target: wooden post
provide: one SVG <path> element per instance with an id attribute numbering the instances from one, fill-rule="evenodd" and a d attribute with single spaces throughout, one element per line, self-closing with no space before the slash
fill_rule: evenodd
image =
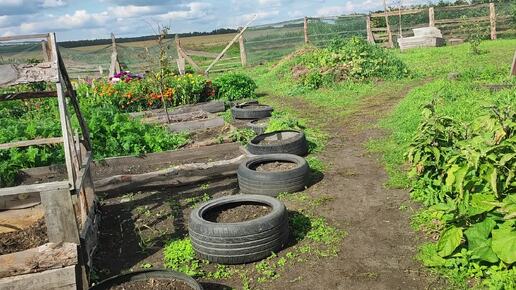
<path id="1" fill-rule="evenodd" d="M 309 41 L 308 34 L 308 19 L 305 15 L 304 20 L 304 41 L 306 45 Z"/>
<path id="2" fill-rule="evenodd" d="M 208 74 L 211 69 L 225 54 L 229 49 L 239 38 L 245 31 L 254 20 L 256 20 L 257 16 L 258 15 L 255 15 L 252 20 L 247 23 L 242 29 L 228 44 L 222 51 L 214 60 L 208 67 L 205 71 L 205 75 L 209 75 Z"/>
<path id="3" fill-rule="evenodd" d="M 511 76 L 514 77 L 516 76 L 516 50 L 515 52 L 512 64 L 511 72 Z"/>
<path id="4" fill-rule="evenodd" d="M 185 74 L 185 59 L 181 53 L 181 49 L 179 36 L 176 33 L 175 38 L 176 48 L 178 55 L 177 63 L 178 67 L 178 70 L 181 76 Z"/>
<path id="5" fill-rule="evenodd" d="M 388 47 L 390 48 L 394 48 L 393 40 L 392 37 L 392 33 L 390 27 L 389 21 L 388 18 L 387 9 L 386 0 L 383 0 L 384 8 L 384 12 L 386 24 L 387 31 L 388 37 Z"/>
<path id="6" fill-rule="evenodd" d="M 366 21 L 367 37 L 367 41 L 370 43 L 374 43 L 374 36 L 372 31 L 371 22 L 371 15 L 367 15 L 366 17 Z"/>
<path id="7" fill-rule="evenodd" d="M 429 27 L 435 27 L 435 16 L 434 7 L 430 7 L 429 10 Z"/>
<path id="8" fill-rule="evenodd" d="M 43 53 L 44 57 L 44 60 L 48 62 L 49 61 L 51 61 L 51 53 L 50 48 L 47 41 L 46 40 L 42 40 L 41 44 L 42 44 Z"/>
<path id="9" fill-rule="evenodd" d="M 116 43 L 115 36 L 112 32 L 111 34 L 112 42 L 112 50 L 111 63 L 110 67 L 109 74 L 110 77 L 114 75 L 115 74 L 120 73 L 121 69 L 120 64 L 118 58 Z"/>
<path id="10" fill-rule="evenodd" d="M 490 13 L 489 17 L 490 19 L 491 37 L 492 40 L 496 40 L 497 39 L 496 26 L 496 15 L 495 4 L 493 3 L 489 3 Z"/>
<path id="11" fill-rule="evenodd" d="M 245 44 L 243 35 L 242 34 L 239 38 L 240 55 L 242 67 L 246 67 L 247 65 L 247 56 L 245 48 Z"/>

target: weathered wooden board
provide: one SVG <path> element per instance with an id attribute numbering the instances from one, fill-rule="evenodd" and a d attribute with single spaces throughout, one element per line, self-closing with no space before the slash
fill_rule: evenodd
<path id="1" fill-rule="evenodd" d="M 56 137 L 52 138 L 38 139 L 19 141 L 8 143 L 0 144 L 0 149 L 5 149 L 16 148 L 32 146 L 39 145 L 46 145 L 63 143 L 63 138 L 61 137 Z"/>
<path id="2" fill-rule="evenodd" d="M 22 194 L 32 193 L 46 191 L 56 190 L 69 189 L 70 185 L 69 185 L 68 181 L 58 181 L 54 182 L 51 182 L 39 184 L 23 185 L 18 186 L 14 187 L 4 188 L 0 188 L 0 196 L 10 196 Z"/>
<path id="3" fill-rule="evenodd" d="M 37 205 L 29 208 L 13 210 L 0 210 L 0 233 L 14 232 L 16 231 L 25 229 L 35 224 L 36 222 L 44 217 L 44 211 L 41 205 Z M 37 198 L 39 204 L 39 195 Z"/>
<path id="4" fill-rule="evenodd" d="M 183 164 L 208 162 L 212 161 L 232 159 L 238 156 L 242 153 L 240 144 L 236 143 L 229 143 L 227 144 L 220 144 L 198 148 L 193 148 L 155 153 L 151 153 L 140 156 L 129 156 L 109 158 L 101 161 L 94 161 L 91 166 L 94 180 L 98 180 L 104 178 L 115 175 L 145 173 Z M 56 165 L 26 169 L 22 170 L 22 174 L 26 180 L 30 180 L 34 182 L 46 182 L 48 178 L 57 179 L 62 179 L 66 178 L 66 173 L 64 165 Z"/>
<path id="5" fill-rule="evenodd" d="M 36 273 L 4 278 L 0 279 L 0 289 L 5 290 L 39 290 L 43 289 L 48 290 L 78 290 L 76 280 L 77 266 L 69 266 L 64 268 L 50 270 L 43 272 Z"/>
<path id="6" fill-rule="evenodd" d="M 63 189 L 65 190 L 45 191 L 40 193 L 41 201 L 45 211 L 45 220 L 47 227 L 47 234 L 50 242 L 56 243 L 67 242 L 75 243 L 79 244 L 80 242 L 77 223 L 73 206 L 71 195 L 69 189 Z"/>
<path id="7" fill-rule="evenodd" d="M 192 105 L 185 105 L 176 107 L 168 113 L 171 115 L 189 113 L 198 111 L 202 111 L 210 113 L 214 113 L 223 112 L 225 108 L 224 102 L 220 101 L 212 101 L 208 102 L 200 103 Z M 150 117 L 155 116 L 164 115 L 165 113 L 163 109 L 158 109 L 154 110 L 140 112 L 130 113 L 130 116 L 135 117 Z"/>
<path id="8" fill-rule="evenodd" d="M 73 243 L 61 243 L 57 244 L 53 243 L 48 243 L 39 247 L 30 249 L 24 251 L 3 255 L 0 256 L 0 278 L 9 277 L 33 273 L 75 265 L 78 263 L 78 245 Z M 0 289 L 3 289 L 0 282 Z"/>
<path id="9" fill-rule="evenodd" d="M 224 126 L 225 123 L 223 118 L 212 114 L 210 114 L 207 118 L 203 119 L 189 121 L 179 122 L 167 124 L 170 131 L 175 132 L 193 132 L 198 130 L 216 128 Z"/>
<path id="10" fill-rule="evenodd" d="M 160 186 L 180 186 L 198 183 L 209 180 L 226 178 L 236 175 L 236 171 L 240 164 L 246 157 L 246 155 L 242 155 L 234 159 L 204 163 L 188 164 L 149 173 L 134 175 L 120 175 L 98 180 L 95 184 L 96 192 L 106 192 L 113 193 L 135 191 Z"/>
<path id="11" fill-rule="evenodd" d="M 19 84 L 35 82 L 46 81 L 50 81 L 54 82 L 57 81 L 58 74 L 57 73 L 57 68 L 53 66 L 51 62 L 45 62 L 37 64 L 12 64 L 0 65 L 0 86 L 9 86 Z"/>

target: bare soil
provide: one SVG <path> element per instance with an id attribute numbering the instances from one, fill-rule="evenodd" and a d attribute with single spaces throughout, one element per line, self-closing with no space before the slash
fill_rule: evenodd
<path id="1" fill-rule="evenodd" d="M 299 133 L 295 132 L 280 132 L 282 133 L 277 133 L 273 135 L 266 137 L 258 143 L 261 145 L 272 145 L 280 143 L 284 141 L 295 137 L 299 135 Z"/>
<path id="2" fill-rule="evenodd" d="M 114 290 L 138 290 L 142 289 L 143 290 L 147 289 L 160 290 L 192 290 L 192 287 L 191 287 L 183 281 L 171 279 L 172 280 L 157 280 L 152 278 L 146 281 L 132 281 L 126 282 L 120 285 L 114 286 L 109 289 Z"/>
<path id="3" fill-rule="evenodd" d="M 8 254 L 26 250 L 40 246 L 48 242 L 48 236 L 47 238 L 45 219 L 40 219 L 34 224 L 27 228 L 23 230 L 13 232 L 5 233 L 0 234 L 0 255 Z"/>
<path id="4" fill-rule="evenodd" d="M 270 213 L 273 210 L 268 206 L 263 204 L 250 202 L 243 204 L 231 204 L 219 207 L 207 212 L 204 218 L 209 221 L 219 223 L 235 223 L 248 221 L 253 220 L 266 215 Z"/>
<path id="5" fill-rule="evenodd" d="M 385 133 L 376 126 L 378 120 L 387 115 L 405 95 L 424 82 L 416 81 L 400 88 L 395 92 L 387 92 L 365 98 L 351 114 L 343 118 L 338 109 L 317 106 L 300 98 L 288 98 L 282 97 L 273 102 L 295 111 L 300 116 L 306 116 L 309 112 L 311 117 L 309 126 L 318 125 L 331 136 L 324 152 L 318 156 L 329 166 L 322 181 L 307 189 L 307 193 L 315 198 L 330 194 L 336 199 L 318 208 L 318 213 L 327 218 L 331 223 L 348 232 L 348 236 L 343 240 L 339 255 L 322 261 L 312 260 L 294 265 L 281 277 L 263 289 L 427 289 L 441 289 L 443 281 L 429 274 L 415 258 L 419 237 L 410 227 L 409 220 L 410 212 L 400 210 L 401 205 L 412 206 L 407 190 L 389 189 L 385 186 L 388 177 L 377 157 L 368 152 L 365 146 L 368 140 L 382 137 Z"/>
<path id="6" fill-rule="evenodd" d="M 258 166 L 254 169 L 258 172 L 278 172 L 287 171 L 293 169 L 297 167 L 297 163 L 278 161 L 273 161 L 275 162 L 271 162 L 263 163 Z"/>

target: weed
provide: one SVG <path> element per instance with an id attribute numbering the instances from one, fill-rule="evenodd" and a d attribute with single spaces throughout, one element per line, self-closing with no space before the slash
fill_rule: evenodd
<path id="1" fill-rule="evenodd" d="M 183 239 L 175 240 L 168 243 L 164 250 L 164 266 L 170 269 L 184 273 L 191 276 L 201 276 L 205 274 L 201 266 L 202 262 L 195 258 L 195 253 L 192 246 L 189 238 L 185 238 Z"/>

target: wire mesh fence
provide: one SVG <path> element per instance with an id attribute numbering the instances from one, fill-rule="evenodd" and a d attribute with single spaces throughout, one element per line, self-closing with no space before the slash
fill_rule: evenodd
<path id="1" fill-rule="evenodd" d="M 300 48 L 305 44 L 305 35 L 311 44 L 322 47 L 334 38 L 356 36 L 366 38 L 368 34 L 367 27 L 367 14 L 353 14 L 344 16 L 300 18 L 288 21 L 249 27 L 243 35 L 248 65 L 256 65 L 280 59 Z M 436 27 L 440 29 L 445 39 L 457 38 L 466 39 L 471 33 L 479 33 L 489 38 L 493 20 L 490 4 L 475 4 L 477 5 L 439 6 L 433 8 L 433 18 Z M 109 44 L 77 47 L 59 46 L 60 51 L 70 75 L 75 78 L 80 77 L 106 77 L 110 66 L 113 47 Z M 149 71 L 159 64 L 160 47 L 155 39 L 142 41 L 117 43 L 117 53 L 122 69 L 137 72 Z M 230 33 L 217 35 L 195 36 L 181 39 L 181 47 L 202 70 L 206 69 L 236 34 Z M 418 7 L 399 11 L 393 10 L 386 11 L 394 44 L 399 36 L 408 37 L 413 35 L 412 29 L 430 26 L 430 7 Z M 13 63 L 25 63 L 43 59 L 41 42 L 11 42 L 0 43 L 0 64 Z M 516 2 L 507 1 L 495 4 L 495 21 L 497 38 L 511 38 L 516 36 Z M 242 66 L 240 45 L 237 40 L 210 72 L 216 73 L 234 69 Z M 384 13 L 371 13 L 371 33 L 374 37 L 375 42 L 381 44 L 387 41 L 388 32 Z M 171 65 L 175 67 L 178 56 L 175 39 L 167 38 L 163 45 Z M 187 70 L 193 71 L 193 67 L 187 64 Z"/>

